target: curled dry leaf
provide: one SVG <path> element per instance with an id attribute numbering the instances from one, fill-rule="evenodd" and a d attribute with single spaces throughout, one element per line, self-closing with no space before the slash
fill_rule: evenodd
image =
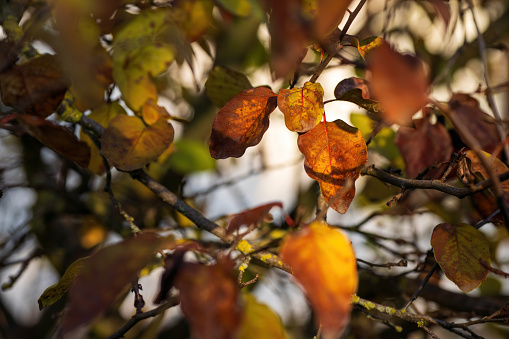
<path id="1" fill-rule="evenodd" d="M 122 290 L 127 287 L 139 271 L 148 264 L 150 260 L 154 257 L 161 240 L 153 233 L 138 233 L 138 235 L 113 245 L 102 248 L 88 259 L 69 291 L 69 306 L 61 321 L 60 333 L 63 335 L 89 322 L 108 308 Z"/>
<path id="2" fill-rule="evenodd" d="M 406 173 L 409 178 L 414 178 L 426 169 L 436 163 L 450 160 L 453 150 L 452 140 L 447 130 L 441 123 L 431 124 L 429 115 L 421 119 L 414 120 L 416 128 L 401 127 L 396 134 L 395 142 L 405 161 L 406 165 Z M 437 171 L 433 171 L 426 176 L 429 178 L 439 178 L 447 166 L 441 166 Z"/>
<path id="3" fill-rule="evenodd" d="M 243 91 L 230 100 L 218 113 L 213 123 L 209 146 L 211 156 L 216 159 L 222 159 L 230 157 L 238 157 L 242 156 L 247 148 L 258 144 L 269 125 L 269 115 L 275 109 L 277 100 L 274 92 L 268 88 L 264 87 L 258 87 Z"/>
<path id="4" fill-rule="evenodd" d="M 332 208 L 340 213 L 345 214 L 355 195 L 354 181 L 358 178 L 361 168 L 367 163 L 368 157 L 366 145 L 361 133 L 357 128 L 350 126 L 341 120 L 326 123 L 327 131 L 323 122 L 308 132 L 298 137 L 298 147 L 305 157 L 305 170 L 308 175 L 319 182 L 322 193 L 326 201 Z"/>
<path id="5" fill-rule="evenodd" d="M 381 121 L 382 108 L 379 102 L 372 99 L 367 81 L 359 78 L 352 77 L 343 80 L 338 83 L 334 91 L 335 98 L 339 100 L 351 102 L 363 108 L 368 111 L 368 116 L 375 121 Z"/>
<path id="6" fill-rule="evenodd" d="M 239 290 L 234 273 L 234 265 L 231 259 L 224 257 L 220 257 L 216 264 L 208 266 L 201 264 L 185 262 L 181 265 L 174 284 L 180 291 L 181 308 L 190 326 L 193 337 L 198 338 L 234 338 L 242 316 L 242 311 L 239 301 Z"/>
<path id="7" fill-rule="evenodd" d="M 315 221 L 297 232 L 289 234 L 285 237 L 281 246 L 280 253 L 284 260 L 292 268 L 292 273 L 304 289 L 317 316 L 316 323 L 322 325 L 323 333 L 326 338 L 337 338 L 344 330 L 349 320 L 352 296 L 357 290 L 358 280 L 355 254 L 350 241 L 346 235 L 339 231 L 330 227 L 325 223 Z"/>
<path id="8" fill-rule="evenodd" d="M 147 126 L 137 117 L 122 115 L 118 115 L 111 120 L 102 137 L 102 149 L 105 156 L 111 163 L 114 166 L 120 170 L 129 171 L 141 168 L 158 157 L 166 151 L 173 141 L 174 133 L 173 126 L 164 118 L 157 120 L 154 124 Z"/>
<path id="9" fill-rule="evenodd" d="M 68 79 L 65 77 L 54 55 L 46 54 L 30 60 L 20 65 L 13 65 L 11 69 L 3 73 L 0 78 L 0 86 L 1 98 L 4 104 L 13 107 L 20 112 L 38 116 L 44 118 L 55 112 L 62 101 L 69 85 Z"/>
<path id="10" fill-rule="evenodd" d="M 483 234 L 471 225 L 465 224 L 452 225 L 443 223 L 436 226 L 433 231 L 431 239 L 431 246 L 433 247 L 435 258 L 447 277 L 459 287 L 463 292 L 467 293 L 478 287 L 486 278 L 488 274 L 488 270 L 481 264 L 481 261 L 489 265 L 490 259 L 489 246 Z"/>
<path id="11" fill-rule="evenodd" d="M 428 86 L 428 82 L 422 62 L 418 59 L 409 55 L 402 55 L 394 50 L 385 42 L 370 51 L 367 57 L 368 68 L 371 73 L 371 77 L 370 81 L 372 93 L 380 102 L 383 108 L 383 119 L 386 123 L 391 124 L 408 125 L 411 121 L 412 116 L 427 103 Z"/>
<path id="12" fill-rule="evenodd" d="M 324 109 L 323 96 L 324 92 L 322 86 L 318 83 L 306 82 L 302 88 L 297 87 L 292 89 L 282 89 L 278 91 L 277 104 L 282 113 L 284 114 L 286 127 L 291 131 L 298 132 L 306 132 L 313 128 L 321 121 L 324 114 Z"/>

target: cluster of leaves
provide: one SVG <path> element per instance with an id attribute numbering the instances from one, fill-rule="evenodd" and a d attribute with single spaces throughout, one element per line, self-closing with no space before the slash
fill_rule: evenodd
<path id="1" fill-rule="evenodd" d="M 354 11 L 349 11 L 343 31 L 337 29 L 351 1 L 315 0 L 286 0 L 267 3 L 248 0 L 145 1 L 141 0 L 83 1 L 54 0 L 49 4 L 12 1 L 2 9 L 2 24 L 7 36 L 0 44 L 0 87 L 2 103 L 10 108 L 1 115 L 0 126 L 19 136 L 29 135 L 67 160 L 83 177 L 106 174 L 106 192 L 134 234 L 116 244 L 93 249 L 105 239 L 105 227 L 89 226 L 88 236 L 99 227 L 101 235 L 65 267 L 60 281 L 46 290 L 39 299 L 39 308 L 53 307 L 68 294 L 67 307 L 58 325 L 58 335 L 66 335 L 103 314 L 131 287 L 136 315 L 112 337 L 121 337 L 139 321 L 179 304 L 194 338 L 284 338 L 289 335 L 275 312 L 258 302 L 246 286 L 256 283 L 258 276 L 244 283 L 242 277 L 271 266 L 287 271 L 301 284 L 315 314 L 316 326 L 325 338 L 339 337 L 348 326 L 353 303 L 369 312 L 373 308 L 425 327 L 424 322 L 438 324 L 454 332 L 451 324 L 405 311 L 415 298 L 399 310 L 381 307 L 354 296 L 359 286 L 356 257 L 348 236 L 325 222 L 326 208 L 312 221 L 297 224 L 285 213 L 285 230 L 278 229 L 267 218 L 272 208 L 284 208 L 280 202 L 263 205 L 229 217 L 222 226 L 207 219 L 173 192 L 172 179 L 193 170 L 214 167 L 200 164 L 189 169 L 185 163 L 197 160 L 187 154 L 196 148 L 190 143 L 174 143 L 174 125 L 182 120 L 160 105 L 160 95 L 170 87 L 163 79 L 169 67 L 193 67 L 195 46 L 212 56 L 207 38 L 220 35 L 216 26 L 251 20 L 266 21 L 271 35 L 270 65 L 275 78 L 293 77 L 285 88 L 254 87 L 245 74 L 217 64 L 210 72 L 204 87 L 209 99 L 221 108 L 213 120 L 208 149 L 213 159 L 243 156 L 247 148 L 258 145 L 269 126 L 269 115 L 279 108 L 289 131 L 298 133 L 297 147 L 304 157 L 304 168 L 309 177 L 317 181 L 326 204 L 341 214 L 346 213 L 355 197 L 355 182 L 362 173 L 402 189 L 391 201 L 404 206 L 413 188 L 447 190 L 458 197 L 470 195 L 477 214 L 470 218 L 472 225 L 481 219 L 508 227 L 509 186 L 505 180 L 509 169 L 499 157 L 503 144 L 495 120 L 481 109 L 479 103 L 471 94 L 453 93 L 446 104 L 431 99 L 430 68 L 416 56 L 400 53 L 380 36 L 363 39 L 347 35 L 348 28 L 366 1 L 361 1 Z M 445 219 L 434 228 L 430 241 L 435 260 L 447 278 L 467 293 L 480 286 L 490 273 L 505 274 L 491 265 L 490 245 L 476 226 Z M 129 198 L 119 203 L 113 191 L 110 166 L 128 173 L 170 206 L 185 216 L 196 226 L 215 235 L 221 240 L 210 243 L 190 237 L 181 239 L 155 229 L 139 229 L 140 218 L 132 218 L 125 210 Z M 351 115 L 353 127 L 342 120 L 326 121 L 324 91 L 317 79 L 333 58 L 348 47 L 355 48 L 361 75 L 341 80 L 334 90 L 335 100 L 351 102 L 366 111 L 366 115 Z M 161 265 L 164 269 L 155 302 L 161 306 L 146 313 L 138 277 Z M 319 49 L 325 56 L 305 81 L 298 82 L 305 52 Z M 377 153 L 407 176 L 397 176 L 395 170 L 376 171 L 374 165 L 366 167 L 369 154 Z M 43 40 L 57 53 L 41 55 L 32 45 L 35 39 Z M 41 11 L 23 25 L 19 24 L 25 9 Z M 447 23 L 447 6 L 440 2 L 434 8 Z M 96 225 L 101 214 L 95 206 L 84 209 L 94 215 L 90 223 Z M 360 226 L 349 229 L 373 240 L 384 238 L 358 230 Z M 171 215 L 179 228 L 188 226 L 179 215 Z M 69 127 L 82 126 L 78 138 Z M 144 205 L 134 206 L 140 215 L 145 215 Z M 171 190 L 149 176 L 148 172 L 162 180 Z M 69 207 L 54 214 L 76 213 Z M 507 318 L 507 312 L 499 312 L 497 318 Z M 221 58 L 218 42 L 215 61 Z M 156 171 L 168 170 L 169 178 Z M 140 189 L 135 193 L 143 197 L 146 192 Z M 429 276 L 416 291 L 416 298 Z M 245 239 L 248 234 L 257 234 L 256 238 Z M 42 28 L 48 22 L 52 31 Z M 419 110 L 423 116 L 412 119 Z"/>

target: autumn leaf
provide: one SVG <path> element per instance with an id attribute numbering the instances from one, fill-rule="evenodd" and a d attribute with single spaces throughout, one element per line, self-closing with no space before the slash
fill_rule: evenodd
<path id="1" fill-rule="evenodd" d="M 143 10 L 114 36 L 113 45 L 113 76 L 122 94 L 122 98 L 131 109 L 138 111 L 149 98 L 157 103 L 157 89 L 151 78 L 166 70 L 175 57 L 175 49 L 169 40 L 168 27 L 173 27 L 171 23 L 171 12 L 163 9 L 153 10 Z"/>
<path id="2" fill-rule="evenodd" d="M 459 93 L 454 93 L 449 102 L 450 107 L 472 135 L 480 143 L 482 150 L 483 150 L 491 154 L 500 142 L 498 131 L 493 121 L 493 118 L 480 109 L 479 102 L 474 98 L 467 94 Z"/>
<path id="3" fill-rule="evenodd" d="M 138 235 L 111 246 L 104 247 L 89 258 L 71 287 L 69 293 L 69 307 L 62 319 L 60 330 L 63 335 L 89 322 L 108 308 L 118 295 L 132 280 L 141 269 L 146 266 L 155 255 L 161 240 L 153 233 L 138 233 Z"/>
<path id="4" fill-rule="evenodd" d="M 472 226 L 467 224 L 459 224 L 455 226 L 443 223 L 436 226 L 433 231 L 431 239 L 431 245 L 434 251 L 435 259 L 442 269 L 445 275 L 460 288 L 463 292 L 467 293 L 478 287 L 486 278 L 488 274 L 488 270 L 480 263 L 483 262 L 489 265 L 490 259 L 489 246 L 482 233 Z"/>
<path id="5" fill-rule="evenodd" d="M 379 47 L 386 43 L 383 39 L 377 36 L 373 36 L 358 42 L 357 47 L 359 53 L 363 59 L 366 59 L 366 57 L 369 53 L 369 52 L 378 47 Z"/>
<path id="6" fill-rule="evenodd" d="M 230 258 L 220 257 L 215 265 L 206 265 L 186 262 L 181 265 L 174 284 L 180 291 L 181 308 L 190 326 L 193 338 L 233 338 L 241 320 L 242 314 L 239 298 L 239 289 L 234 275 L 233 264 Z"/>
<path id="7" fill-rule="evenodd" d="M 383 119 L 386 123 L 391 124 L 408 125 L 411 121 L 412 116 L 427 103 L 428 85 L 428 81 L 421 61 L 414 57 L 409 55 L 403 55 L 393 50 L 386 42 L 371 50 L 367 61 L 371 76 L 370 83 L 373 96 L 380 102 L 383 109 Z"/>
<path id="8" fill-rule="evenodd" d="M 90 147 L 84 142 L 80 141 L 66 128 L 34 115 L 23 114 L 19 114 L 16 119 L 26 132 L 38 140 L 43 144 L 68 159 L 85 168 L 88 166 L 90 158 Z"/>
<path id="9" fill-rule="evenodd" d="M 230 234 L 237 230 L 242 226 L 245 225 L 247 226 L 261 222 L 273 207 L 283 208 L 282 203 L 278 202 L 275 202 L 266 204 L 244 211 L 233 216 L 230 221 L 227 228 L 227 234 Z"/>
<path id="10" fill-rule="evenodd" d="M 314 27 L 314 36 L 318 39 L 323 39 L 326 35 L 330 33 L 339 25 L 343 18 L 347 9 L 351 2 L 351 0 L 311 0 L 316 1 L 317 5 L 317 14 L 315 18 L 313 23 Z"/>
<path id="11" fill-rule="evenodd" d="M 352 77 L 343 80 L 338 83 L 334 91 L 335 98 L 339 100 L 351 102 L 367 110 L 369 117 L 376 121 L 380 121 L 382 113 L 382 106 L 376 101 L 372 99 L 367 81 L 359 78 Z"/>
<path id="12" fill-rule="evenodd" d="M 66 270 L 61 278 L 56 284 L 52 285 L 45 290 L 42 294 L 38 300 L 39 310 L 41 310 L 53 304 L 62 298 L 67 292 L 77 276 L 81 272 L 87 261 L 89 257 L 84 257 L 86 258 L 81 258 L 73 262 Z"/>
<path id="13" fill-rule="evenodd" d="M 446 128 L 440 123 L 431 124 L 429 114 L 425 118 L 414 120 L 416 128 L 401 127 L 396 134 L 395 142 L 405 160 L 407 177 L 411 178 L 415 178 L 427 168 L 438 162 L 449 161 L 453 151 L 453 147 L 452 140 Z M 427 178 L 439 178 L 445 169 L 445 165 L 427 174 Z"/>
<path id="14" fill-rule="evenodd" d="M 2 102 L 6 105 L 13 107 L 20 112 L 38 116 L 44 118 L 55 112 L 62 101 L 69 84 L 54 55 L 45 54 L 30 60 L 20 65 L 13 65 L 11 69 L 3 73 L 0 79 L 0 89 Z"/>
<path id="15" fill-rule="evenodd" d="M 317 325 L 321 324 L 324 336 L 337 338 L 344 330 L 349 320 L 351 308 L 351 297 L 357 291 L 358 279 L 355 255 L 350 241 L 346 235 L 339 231 L 330 227 L 325 223 L 316 221 L 296 232 L 288 234 L 284 239 L 279 253 L 292 270 L 292 274 L 303 287 L 317 316 Z"/>
<path id="16" fill-rule="evenodd" d="M 243 91 L 230 100 L 218 113 L 213 123 L 209 146 L 211 156 L 216 159 L 223 159 L 229 157 L 239 157 L 243 155 L 247 147 L 254 146 L 258 144 L 269 125 L 269 114 L 276 108 L 276 94 L 266 87 L 256 87 L 258 88 L 248 89 Z"/>
<path id="17" fill-rule="evenodd" d="M 163 117 L 150 126 L 146 126 L 139 118 L 125 115 L 118 115 L 112 119 L 103 134 L 101 143 L 103 152 L 107 159 L 117 168 L 124 171 L 129 171 L 141 168 L 158 157 L 169 147 L 173 140 L 174 134 L 173 126 Z"/>
<path id="18" fill-rule="evenodd" d="M 143 105 L 138 116 L 141 116 L 146 124 L 151 125 L 161 118 L 165 119 L 169 119 L 170 115 L 164 107 L 157 105 L 152 99 L 148 99 Z"/>
<path id="19" fill-rule="evenodd" d="M 223 8 L 229 12 L 233 14 L 238 16 L 245 17 L 249 16 L 253 10 L 251 2 L 248 0 L 217 0 L 217 3 Z"/>
<path id="20" fill-rule="evenodd" d="M 243 294 L 242 298 L 244 307 L 244 313 L 240 327 L 236 338 L 241 339 L 257 339 L 261 338 L 280 339 L 286 339 L 288 336 L 282 323 L 278 316 L 268 306 L 258 302 L 251 294 Z"/>
<path id="21" fill-rule="evenodd" d="M 176 0 L 172 9 L 173 17 L 176 23 L 182 30 L 189 41 L 195 41 L 201 37 L 208 29 L 210 27 L 213 20 L 212 16 L 212 12 L 214 5 L 211 0 Z"/>
<path id="22" fill-rule="evenodd" d="M 278 92 L 277 104 L 282 113 L 284 114 L 286 127 L 291 131 L 298 132 L 307 132 L 318 124 L 322 119 L 324 112 L 323 96 L 324 92 L 322 86 L 318 83 L 306 82 L 302 88 L 282 89 Z"/>
<path id="23" fill-rule="evenodd" d="M 323 122 L 308 132 L 298 137 L 298 147 L 305 157 L 305 170 L 308 175 L 319 182 L 322 193 L 327 203 L 335 210 L 342 214 L 346 213 L 355 195 L 354 181 L 358 178 L 361 167 L 365 165 L 368 159 L 366 144 L 360 132 L 357 128 L 350 126 L 341 120 L 326 123 L 327 131 Z"/>
<path id="24" fill-rule="evenodd" d="M 209 76 L 205 84 L 205 87 L 207 95 L 216 106 L 223 107 L 236 95 L 242 91 L 253 87 L 244 73 L 238 72 L 228 68 L 220 66 L 216 66 L 210 71 Z"/>

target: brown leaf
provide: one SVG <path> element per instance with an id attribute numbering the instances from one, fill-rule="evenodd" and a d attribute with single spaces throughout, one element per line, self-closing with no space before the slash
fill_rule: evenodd
<path id="1" fill-rule="evenodd" d="M 380 102 L 383 108 L 383 119 L 386 123 L 391 124 L 408 125 L 411 121 L 412 116 L 427 103 L 428 81 L 421 61 L 413 56 L 407 55 L 403 55 L 395 51 L 386 43 L 383 43 L 371 51 L 368 56 L 368 67 L 371 72 L 371 85 L 372 93 Z"/>
<path id="2" fill-rule="evenodd" d="M 455 226 L 445 223 L 435 226 L 431 239 L 431 245 L 433 248 L 435 257 L 437 261 L 447 277 L 457 285 L 463 292 L 467 293 L 478 287 L 486 278 L 488 274 L 488 270 L 482 266 L 481 261 L 490 264 L 490 259 L 489 246 L 483 234 L 472 226 L 467 224 L 459 224 Z"/>
<path id="3" fill-rule="evenodd" d="M 382 112 L 382 106 L 372 98 L 367 81 L 359 78 L 352 77 L 343 80 L 338 83 L 334 91 L 335 97 L 339 100 L 351 102 L 367 110 L 370 118 L 376 121 L 380 121 Z"/>
<path id="4" fill-rule="evenodd" d="M 298 132 L 307 132 L 318 124 L 321 120 L 324 114 L 324 109 L 323 96 L 324 92 L 322 86 L 318 83 L 306 82 L 302 88 L 282 89 L 278 92 L 277 104 L 281 112 L 284 114 L 286 127 L 291 131 Z"/>
<path id="5" fill-rule="evenodd" d="M 139 118 L 125 115 L 118 115 L 112 119 L 103 134 L 101 143 L 104 155 L 117 168 L 124 171 L 129 171 L 141 168 L 161 155 L 169 147 L 173 140 L 174 134 L 173 126 L 163 117 L 150 126 L 146 126 Z"/>
<path id="6" fill-rule="evenodd" d="M 66 128 L 34 115 L 22 114 L 18 114 L 17 120 L 26 132 L 38 140 L 43 144 L 68 159 L 85 168 L 87 167 L 90 159 L 90 147 L 84 142 L 80 141 Z"/>
<path id="7" fill-rule="evenodd" d="M 0 90 L 3 103 L 14 108 L 20 112 L 38 116 L 44 118 L 53 113 L 58 107 L 62 101 L 69 84 L 53 55 L 46 54 L 30 60 L 20 65 L 15 65 L 9 70 L 2 74 L 0 78 Z"/>
<path id="8" fill-rule="evenodd" d="M 437 162 L 448 161 L 453 151 L 452 140 L 446 128 L 441 123 L 431 124 L 429 116 L 414 121 L 417 128 L 400 127 L 396 135 L 395 142 L 405 161 L 407 177 L 414 178 L 423 171 Z M 427 178 L 438 178 L 446 168 L 443 166 L 437 171 L 429 172 Z"/>
<path id="9" fill-rule="evenodd" d="M 292 274 L 303 287 L 317 316 L 317 325 L 321 324 L 325 337 L 338 338 L 344 330 L 350 317 L 352 295 L 357 291 L 358 281 L 356 261 L 355 255 L 349 239 L 344 233 L 330 227 L 325 223 L 313 221 L 310 225 L 303 227 L 300 231 L 288 234 L 281 245 L 280 254 L 292 270 Z"/>
<path id="10" fill-rule="evenodd" d="M 243 155 L 247 147 L 253 146 L 258 144 L 269 125 L 269 114 L 276 108 L 276 94 L 266 87 L 258 87 L 243 91 L 230 100 L 218 113 L 214 121 L 211 135 L 209 143 L 209 148 L 211 156 L 216 159 L 223 159 L 229 157 L 239 157 Z"/>
<path id="11" fill-rule="evenodd" d="M 254 224 L 261 222 L 273 207 L 278 207 L 282 209 L 283 207 L 282 203 L 278 202 L 273 202 L 256 207 L 242 212 L 235 215 L 230 221 L 227 228 L 227 234 L 230 234 L 244 225 L 248 226 Z"/>
<path id="12" fill-rule="evenodd" d="M 314 32 L 315 38 L 322 40 L 326 35 L 330 33 L 339 25 L 343 18 L 347 9 L 351 2 L 351 0 L 316 0 L 317 4 L 317 14 L 314 20 Z"/>
<path id="13" fill-rule="evenodd" d="M 233 338 L 240 322 L 242 313 L 239 303 L 239 289 L 235 278 L 232 259 L 221 257 L 216 264 L 208 266 L 195 263 L 183 263 L 176 278 L 175 285 L 180 291 L 181 308 L 190 325 L 193 338 Z"/>
<path id="14" fill-rule="evenodd" d="M 319 182 L 322 193 L 327 203 L 335 210 L 342 214 L 346 212 L 355 195 L 354 181 L 358 178 L 361 167 L 365 165 L 368 159 L 367 148 L 361 133 L 357 128 L 350 126 L 341 120 L 337 120 L 333 122 L 327 122 L 327 132 L 323 122 L 308 132 L 298 137 L 298 147 L 305 157 L 305 170 L 308 175 Z"/>
<path id="15" fill-rule="evenodd" d="M 449 106 L 463 123 L 472 135 L 477 139 L 481 146 L 481 149 L 491 154 L 498 145 L 500 141 L 499 135 L 495 124 L 491 122 L 494 119 L 480 109 L 478 101 L 467 94 L 459 93 L 454 93 L 449 102 Z"/>
<path id="16" fill-rule="evenodd" d="M 93 254 L 85 264 L 69 291 L 69 307 L 62 320 L 60 330 L 63 335 L 89 322 L 108 308 L 118 295 L 131 281 L 142 268 L 146 266 L 154 256 L 161 240 L 153 233 L 139 233 L 136 237 L 132 237 L 114 245 L 105 247 Z"/>

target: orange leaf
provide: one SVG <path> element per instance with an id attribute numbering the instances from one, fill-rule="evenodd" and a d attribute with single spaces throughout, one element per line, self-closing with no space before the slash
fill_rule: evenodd
<path id="1" fill-rule="evenodd" d="M 340 213 L 346 213 L 355 193 L 354 181 L 358 178 L 361 167 L 365 165 L 368 159 L 367 148 L 361 133 L 357 128 L 350 126 L 341 120 L 327 123 L 327 134 L 323 122 L 308 132 L 298 137 L 298 147 L 305 157 L 305 169 L 308 175 L 319 182 L 322 193 L 326 201 L 332 208 Z"/>
<path id="2" fill-rule="evenodd" d="M 431 246 L 433 247 L 435 258 L 447 277 L 459 287 L 463 292 L 467 293 L 478 287 L 487 278 L 488 270 L 480 263 L 482 262 L 489 264 L 490 260 L 489 246 L 485 239 L 483 234 L 472 226 L 467 224 L 459 224 L 455 226 L 445 223 L 435 226 L 431 239 Z"/>
<path id="3" fill-rule="evenodd" d="M 239 303 L 239 289 L 235 278 L 231 259 L 222 257 L 216 264 L 209 266 L 193 263 L 183 263 L 177 274 L 175 285 L 180 291 L 181 308 L 190 326 L 194 338 L 233 338 L 242 317 L 241 309 Z"/>
<path id="4" fill-rule="evenodd" d="M 9 70 L 3 73 L 0 79 L 0 86 L 1 98 L 4 104 L 11 106 L 23 113 L 35 115 L 45 118 L 54 112 L 62 101 L 69 84 L 53 55 L 46 54 L 36 58 L 32 59 L 20 65 L 15 65 Z"/>
<path id="5" fill-rule="evenodd" d="M 142 268 L 146 266 L 154 256 L 160 243 L 160 239 L 153 233 L 139 233 L 138 235 L 111 246 L 104 247 L 89 258 L 71 287 L 69 293 L 69 307 L 63 317 L 60 330 L 63 335 L 89 322 L 109 307 L 111 304 Z"/>
<path id="6" fill-rule="evenodd" d="M 409 55 L 403 55 L 393 50 L 386 42 L 370 51 L 368 58 L 368 67 L 371 72 L 371 87 L 374 97 L 381 102 L 383 109 L 383 119 L 386 123 L 391 124 L 408 125 L 411 121 L 412 116 L 425 105 L 427 101 L 428 81 L 421 61 L 416 58 Z"/>
<path id="7" fill-rule="evenodd" d="M 22 114 L 17 115 L 17 120 L 27 133 L 31 135 L 43 144 L 68 159 L 85 168 L 88 166 L 90 158 L 90 147 L 84 142 L 80 141 L 66 128 L 34 115 Z"/>
<path id="8" fill-rule="evenodd" d="M 277 105 L 285 117 L 285 122 L 286 126 L 290 131 L 299 132 L 307 132 L 318 124 L 321 120 L 324 114 L 323 96 L 324 92 L 322 86 L 318 83 L 306 82 L 302 88 L 285 89 L 281 89 L 278 93 Z"/>
<path id="9" fill-rule="evenodd" d="M 358 281 L 355 255 L 349 239 L 346 235 L 339 231 L 330 227 L 325 223 L 315 221 L 295 233 L 288 234 L 282 243 L 280 251 L 282 257 L 291 268 L 294 276 L 303 287 L 317 316 L 317 324 L 321 323 L 325 337 L 339 337 L 347 325 L 351 309 L 351 297 L 357 291 Z"/>
<path id="10" fill-rule="evenodd" d="M 117 168 L 124 171 L 129 171 L 141 168 L 158 157 L 169 147 L 173 140 L 174 134 L 173 126 L 163 118 L 159 119 L 152 125 L 146 126 L 139 118 L 125 115 L 118 115 L 111 120 L 102 137 L 102 146 L 103 152 L 107 159 Z"/>
<path id="11" fill-rule="evenodd" d="M 351 0 L 315 0 L 317 3 L 317 15 L 314 21 L 314 33 L 316 34 L 316 38 L 321 39 L 331 32 L 339 25 L 343 18 L 347 9 L 351 2 Z"/>
<path id="12" fill-rule="evenodd" d="M 250 225 L 255 224 L 262 221 L 263 219 L 269 212 L 273 207 L 283 208 L 282 203 L 278 202 L 273 202 L 256 207 L 242 212 L 235 215 L 230 221 L 227 228 L 227 235 L 232 233 L 239 228 L 244 225 Z"/>
<path id="13" fill-rule="evenodd" d="M 258 88 L 246 89 L 231 99 L 218 113 L 214 121 L 211 135 L 209 143 L 209 148 L 211 156 L 216 159 L 223 159 L 229 157 L 239 157 L 243 155 L 247 147 L 253 146 L 258 144 L 269 125 L 269 114 L 276 108 L 276 94 L 266 87 L 256 87 Z"/>

